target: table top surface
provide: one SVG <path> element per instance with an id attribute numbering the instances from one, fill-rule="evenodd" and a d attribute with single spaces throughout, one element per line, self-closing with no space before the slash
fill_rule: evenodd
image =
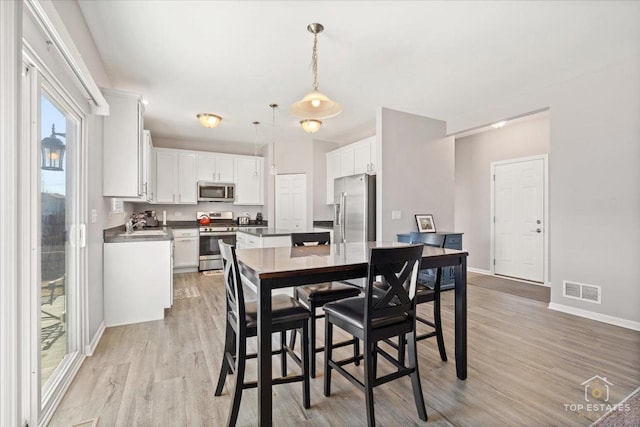
<path id="1" fill-rule="evenodd" d="M 365 268 L 368 263 L 371 248 L 407 246 L 407 243 L 393 242 L 355 242 L 316 246 L 265 248 L 241 249 L 237 250 L 238 261 L 251 270 L 261 279 L 271 277 L 278 273 L 289 273 L 294 272 L 309 273 L 322 270 L 335 270 L 347 268 Z M 436 257 L 448 258 L 452 256 L 467 255 L 466 251 L 423 246 L 423 258 Z"/>

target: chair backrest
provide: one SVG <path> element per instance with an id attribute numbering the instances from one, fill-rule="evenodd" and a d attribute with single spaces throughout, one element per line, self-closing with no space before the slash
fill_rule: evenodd
<path id="1" fill-rule="evenodd" d="M 235 249 L 235 247 L 226 243 L 221 238 L 218 242 L 223 262 L 224 281 L 226 294 L 227 306 L 227 310 L 233 312 L 239 322 L 245 319 L 244 293 L 240 277 Z"/>
<path id="2" fill-rule="evenodd" d="M 414 314 L 417 276 L 422 256 L 423 245 L 417 245 L 387 248 L 371 248 L 368 275 L 368 284 L 366 288 L 365 322 L 369 323 L 373 320 L 380 318 Z M 377 276 L 381 276 L 387 287 L 383 289 L 375 290 L 374 283 Z"/>
<path id="3" fill-rule="evenodd" d="M 446 236 L 447 235 L 442 234 L 430 233 L 421 233 L 411 232 L 410 239 L 411 243 L 421 243 L 427 246 L 443 248 Z"/>
<path id="4" fill-rule="evenodd" d="M 291 240 L 292 246 L 321 245 L 330 245 L 330 232 L 314 232 L 312 233 L 291 233 Z"/>

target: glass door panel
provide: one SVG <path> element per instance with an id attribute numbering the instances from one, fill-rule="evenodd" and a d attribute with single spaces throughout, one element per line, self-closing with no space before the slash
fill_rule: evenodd
<path id="1" fill-rule="evenodd" d="M 75 167 L 74 163 L 77 129 L 76 122 L 43 90 L 40 96 L 40 181 L 39 185 L 40 201 L 40 375 L 40 384 L 44 397 L 49 393 L 45 392 L 60 372 L 66 358 L 77 350 L 77 341 L 74 335 L 77 325 L 74 324 L 76 303 L 74 297 L 77 276 L 76 261 L 76 248 L 72 244 L 75 230 L 76 214 Z"/>

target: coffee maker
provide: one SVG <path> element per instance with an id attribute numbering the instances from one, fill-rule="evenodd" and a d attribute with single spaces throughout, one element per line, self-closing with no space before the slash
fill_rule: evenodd
<path id="1" fill-rule="evenodd" d="M 257 212 L 256 216 L 256 220 L 255 221 L 256 225 L 262 225 L 263 223 L 263 219 L 262 214 L 261 212 Z"/>
<path id="2" fill-rule="evenodd" d="M 158 225 L 158 221 L 155 212 L 156 211 L 148 210 L 144 212 L 144 218 L 146 223 L 146 227 L 157 227 Z"/>

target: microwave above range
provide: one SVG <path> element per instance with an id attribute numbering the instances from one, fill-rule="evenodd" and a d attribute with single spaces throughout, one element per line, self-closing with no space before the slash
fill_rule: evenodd
<path id="1" fill-rule="evenodd" d="M 235 202 L 235 184 L 229 183 L 218 183 L 199 181 L 198 184 L 198 201 L 223 202 Z"/>

